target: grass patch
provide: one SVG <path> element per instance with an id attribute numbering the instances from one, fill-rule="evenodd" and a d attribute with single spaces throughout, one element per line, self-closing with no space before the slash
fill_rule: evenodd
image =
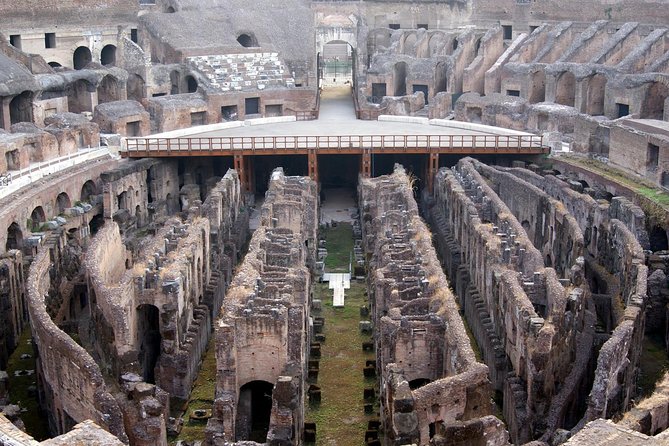
<path id="1" fill-rule="evenodd" d="M 370 340 L 370 336 L 361 334 L 359 330 L 359 307 L 366 304 L 364 293 L 366 289 L 364 284 L 352 282 L 350 290 L 346 290 L 345 307 L 336 309 L 332 305 L 332 291 L 327 289 L 327 284 L 315 284 L 314 297 L 323 301 L 321 316 L 325 318 L 324 332 L 327 340 L 321 347 L 320 370 L 317 385 L 321 386 L 322 400 L 319 406 L 307 406 L 305 416 L 307 420 L 317 422 L 317 446 L 350 445 L 363 444 L 367 421 L 376 417 L 364 414 L 364 398 L 363 393 L 365 387 L 376 387 L 376 381 L 363 378 L 363 369 L 366 360 L 376 359 L 373 352 L 363 352 L 361 346 L 363 341 Z"/>
<path id="2" fill-rule="evenodd" d="M 35 363 L 34 352 L 31 340 L 31 331 L 28 325 L 21 335 L 16 349 L 10 357 L 8 363 L 7 372 L 9 375 L 9 400 L 11 404 L 16 404 L 28 411 L 21 413 L 21 418 L 25 424 L 27 432 L 37 440 L 41 441 L 50 438 L 47 419 L 40 408 L 37 397 L 30 395 L 29 387 L 36 386 L 36 375 L 14 376 L 14 372 L 20 370 L 35 370 Z M 20 359 L 23 354 L 31 355 L 29 359 Z"/>
<path id="3" fill-rule="evenodd" d="M 325 267 L 328 272 L 339 271 L 348 271 L 348 269 L 354 247 L 352 227 L 350 223 L 338 223 L 336 227 L 326 230 L 323 234 L 326 240 L 326 247 L 328 254 L 325 260 Z"/>
<path id="4" fill-rule="evenodd" d="M 192 390 L 189 401 L 180 403 L 175 401 L 172 408 L 172 416 L 182 416 L 184 420 L 183 428 L 178 436 L 169 438 L 170 444 L 174 444 L 180 440 L 191 442 L 196 441 L 204 441 L 205 437 L 204 431 L 206 427 L 207 421 L 190 421 L 190 415 L 194 410 L 201 409 L 213 409 L 213 405 L 215 396 L 216 376 L 215 336 L 212 336 L 209 342 L 199 371 Z M 186 404 L 186 409 L 182 413 L 183 404 Z"/>

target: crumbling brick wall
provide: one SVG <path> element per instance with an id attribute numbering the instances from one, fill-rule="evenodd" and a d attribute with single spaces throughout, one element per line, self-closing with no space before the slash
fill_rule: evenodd
<path id="1" fill-rule="evenodd" d="M 371 255 L 368 281 L 377 355 L 377 362 L 381 377 L 382 421 L 385 427 L 387 444 L 428 443 L 439 425 L 446 430 L 458 430 L 460 421 L 471 421 L 490 414 L 490 383 L 487 377 L 487 367 L 476 360 L 456 304 L 431 242 L 430 233 L 420 218 L 407 174 L 397 165 L 392 175 L 361 181 L 359 188 L 362 217 L 364 222 L 363 237 L 366 249 Z"/>
<path id="2" fill-rule="evenodd" d="M 269 444 L 299 444 L 303 425 L 303 402 L 305 375 L 309 342 L 311 337 L 309 324 L 311 275 L 308 265 L 314 261 L 316 242 L 318 198 L 316 183 L 305 177 L 286 177 L 280 168 L 272 173 L 268 192 L 261 211 L 261 225 L 253 234 L 246 257 L 235 275 L 225 301 L 222 314 L 216 324 L 217 385 L 213 416 L 207 427 L 207 440 L 209 444 L 218 445 L 225 441 L 248 439 L 252 414 L 244 412 L 240 402 L 242 398 L 241 388 L 250 382 L 261 381 L 274 385 L 270 423 L 267 439 Z"/>

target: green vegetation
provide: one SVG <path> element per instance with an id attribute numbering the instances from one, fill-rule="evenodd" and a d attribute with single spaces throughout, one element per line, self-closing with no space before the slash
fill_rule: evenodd
<path id="1" fill-rule="evenodd" d="M 321 347 L 320 370 L 317 385 L 321 387 L 322 399 L 320 405 L 307 405 L 306 420 L 315 422 L 317 426 L 317 445 L 354 445 L 363 443 L 368 420 L 374 416 L 364 414 L 364 387 L 376 387 L 376 379 L 366 379 L 363 375 L 363 369 L 366 360 L 375 360 L 374 352 L 363 352 L 361 342 L 371 340 L 370 336 L 361 334 L 359 329 L 360 307 L 366 304 L 365 284 L 352 281 L 350 290 L 346 290 L 345 307 L 335 309 L 332 305 L 332 293 L 327 284 L 316 284 L 314 288 L 314 298 L 322 300 L 322 309 L 321 316 L 325 318 L 324 333 L 327 339 Z M 335 228 L 331 228 L 325 232 L 327 242 L 328 256 L 326 263 L 328 270 L 348 270 L 349 254 L 353 248 L 352 227 L 348 224 L 340 224 Z"/>
<path id="2" fill-rule="evenodd" d="M 15 376 L 15 372 L 21 370 L 35 370 L 35 361 L 33 347 L 31 343 L 31 331 L 28 325 L 21 335 L 16 349 L 10 357 L 8 363 L 7 372 L 10 378 L 9 391 L 10 404 L 16 404 L 28 411 L 21 413 L 21 418 L 25 424 L 27 432 L 37 440 L 43 440 L 49 438 L 47 419 L 40 409 L 35 390 L 31 392 L 30 387 L 36 388 L 36 374 L 28 375 Z M 23 354 L 31 355 L 29 359 L 20 359 Z"/>
<path id="3" fill-rule="evenodd" d="M 182 416 L 184 420 L 183 428 L 178 436 L 169 438 L 170 444 L 175 444 L 178 440 L 190 441 L 203 441 L 207 420 L 190 420 L 190 414 L 194 411 L 199 409 L 212 410 L 215 396 L 216 378 L 216 366 L 215 347 L 214 336 L 210 340 L 197 377 L 191 393 L 190 398 L 187 402 L 177 400 L 171 401 L 172 416 L 176 417 Z"/>
<path id="4" fill-rule="evenodd" d="M 325 233 L 326 239 L 326 247 L 328 254 L 325 260 L 325 267 L 328 272 L 348 272 L 349 264 L 354 245 L 352 235 L 352 226 L 347 223 L 338 223 L 336 227 L 328 229 Z"/>

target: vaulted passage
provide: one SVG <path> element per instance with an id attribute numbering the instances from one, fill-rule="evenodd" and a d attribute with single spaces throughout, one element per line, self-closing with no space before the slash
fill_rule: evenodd
<path id="1" fill-rule="evenodd" d="M 266 442 L 269 425 L 272 406 L 272 398 L 273 384 L 260 380 L 256 380 L 243 385 L 240 390 L 239 394 L 236 425 L 237 427 L 237 441 L 247 440 L 262 443 Z"/>

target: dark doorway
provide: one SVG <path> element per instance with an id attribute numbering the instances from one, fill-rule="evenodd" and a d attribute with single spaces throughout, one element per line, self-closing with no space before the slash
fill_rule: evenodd
<path id="1" fill-rule="evenodd" d="M 650 241 L 650 249 L 654 252 L 668 250 L 669 248 L 669 244 L 667 236 L 667 232 L 660 226 L 655 226 L 652 230 L 649 235 Z"/>
<path id="2" fill-rule="evenodd" d="M 188 75 L 185 78 L 187 86 L 187 90 L 189 93 L 193 93 L 197 91 L 198 87 L 198 83 L 197 82 L 193 76 Z"/>
<path id="3" fill-rule="evenodd" d="M 59 215 L 64 213 L 66 209 L 71 207 L 71 201 L 67 193 L 63 192 L 58 195 L 56 201 L 56 208 L 57 212 Z"/>
<path id="4" fill-rule="evenodd" d="M 394 83 L 394 96 L 402 96 L 406 95 L 406 87 L 407 65 L 405 62 L 399 62 L 394 65 L 393 75 Z"/>
<path id="5" fill-rule="evenodd" d="M 112 45 L 106 45 L 101 52 L 101 64 L 106 66 L 111 65 L 116 65 L 116 46 Z"/>
<path id="6" fill-rule="evenodd" d="M 144 91 L 145 87 L 145 83 L 143 78 L 136 74 L 130 74 L 128 78 L 127 85 L 127 98 L 130 100 L 141 101 L 145 95 Z"/>
<path id="7" fill-rule="evenodd" d="M 627 104 L 620 103 L 616 103 L 617 113 L 617 118 L 620 118 L 629 115 L 629 105 Z"/>
<path id="8" fill-rule="evenodd" d="M 242 46 L 245 47 L 258 47 L 258 44 L 256 39 L 254 35 L 250 34 L 240 34 L 237 39 L 238 43 Z"/>
<path id="9" fill-rule="evenodd" d="M 272 398 L 273 384 L 259 380 L 250 382 L 241 387 L 239 397 L 237 411 L 237 441 L 247 440 L 262 443 L 266 443 L 272 406 Z"/>
<path id="10" fill-rule="evenodd" d="M 248 115 L 259 114 L 260 110 L 259 112 L 260 98 L 258 97 L 254 97 L 250 98 L 246 98 L 245 101 L 245 115 Z"/>
<path id="11" fill-rule="evenodd" d="M 221 109 L 221 115 L 222 121 L 234 121 L 238 120 L 237 106 L 235 105 L 230 105 L 228 106 L 222 106 Z"/>
<path id="12" fill-rule="evenodd" d="M 22 232 L 19 226 L 16 222 L 13 222 L 7 230 L 7 237 L 5 250 L 7 251 L 13 249 L 20 250 L 22 246 L 23 237 Z"/>
<path id="13" fill-rule="evenodd" d="M 10 114 L 10 120 L 11 124 L 22 122 L 32 122 L 32 93 L 28 91 L 24 91 L 19 95 L 13 98 L 9 104 Z"/>
<path id="14" fill-rule="evenodd" d="M 423 92 L 424 97 L 425 105 L 428 105 L 428 86 L 423 84 L 414 84 L 413 87 L 413 93 L 419 92 Z"/>
<path id="15" fill-rule="evenodd" d="M 30 218 L 31 224 L 29 229 L 33 232 L 36 232 L 40 230 L 41 226 L 46 220 L 46 214 L 41 206 L 37 206 L 37 207 L 33 209 L 32 213 Z"/>
<path id="16" fill-rule="evenodd" d="M 155 384 L 155 367 L 160 355 L 161 337 L 159 327 L 159 312 L 158 308 L 152 305 L 140 305 L 137 310 L 138 324 L 138 330 L 140 345 L 139 359 L 143 374 L 143 378 L 146 382 Z"/>
<path id="17" fill-rule="evenodd" d="M 252 156 L 252 162 L 253 170 L 251 178 L 255 178 L 255 192 L 259 194 L 263 194 L 267 191 L 270 174 L 276 167 L 282 167 L 286 176 L 292 176 L 298 175 L 303 176 L 308 175 L 308 164 L 306 155 L 263 155 L 261 156 Z"/>
<path id="18" fill-rule="evenodd" d="M 92 57 L 90 49 L 86 47 L 78 47 L 75 51 L 73 55 L 73 63 L 74 69 L 79 70 L 84 68 L 92 61 Z"/>
<path id="19" fill-rule="evenodd" d="M 372 83 L 372 97 L 370 102 L 375 103 L 381 103 L 383 97 L 387 95 L 386 87 L 386 83 Z"/>
<path id="20" fill-rule="evenodd" d="M 91 180 L 87 180 L 82 186 L 80 197 L 80 201 L 85 202 L 91 202 L 91 197 L 97 196 L 97 189 L 95 183 Z"/>

